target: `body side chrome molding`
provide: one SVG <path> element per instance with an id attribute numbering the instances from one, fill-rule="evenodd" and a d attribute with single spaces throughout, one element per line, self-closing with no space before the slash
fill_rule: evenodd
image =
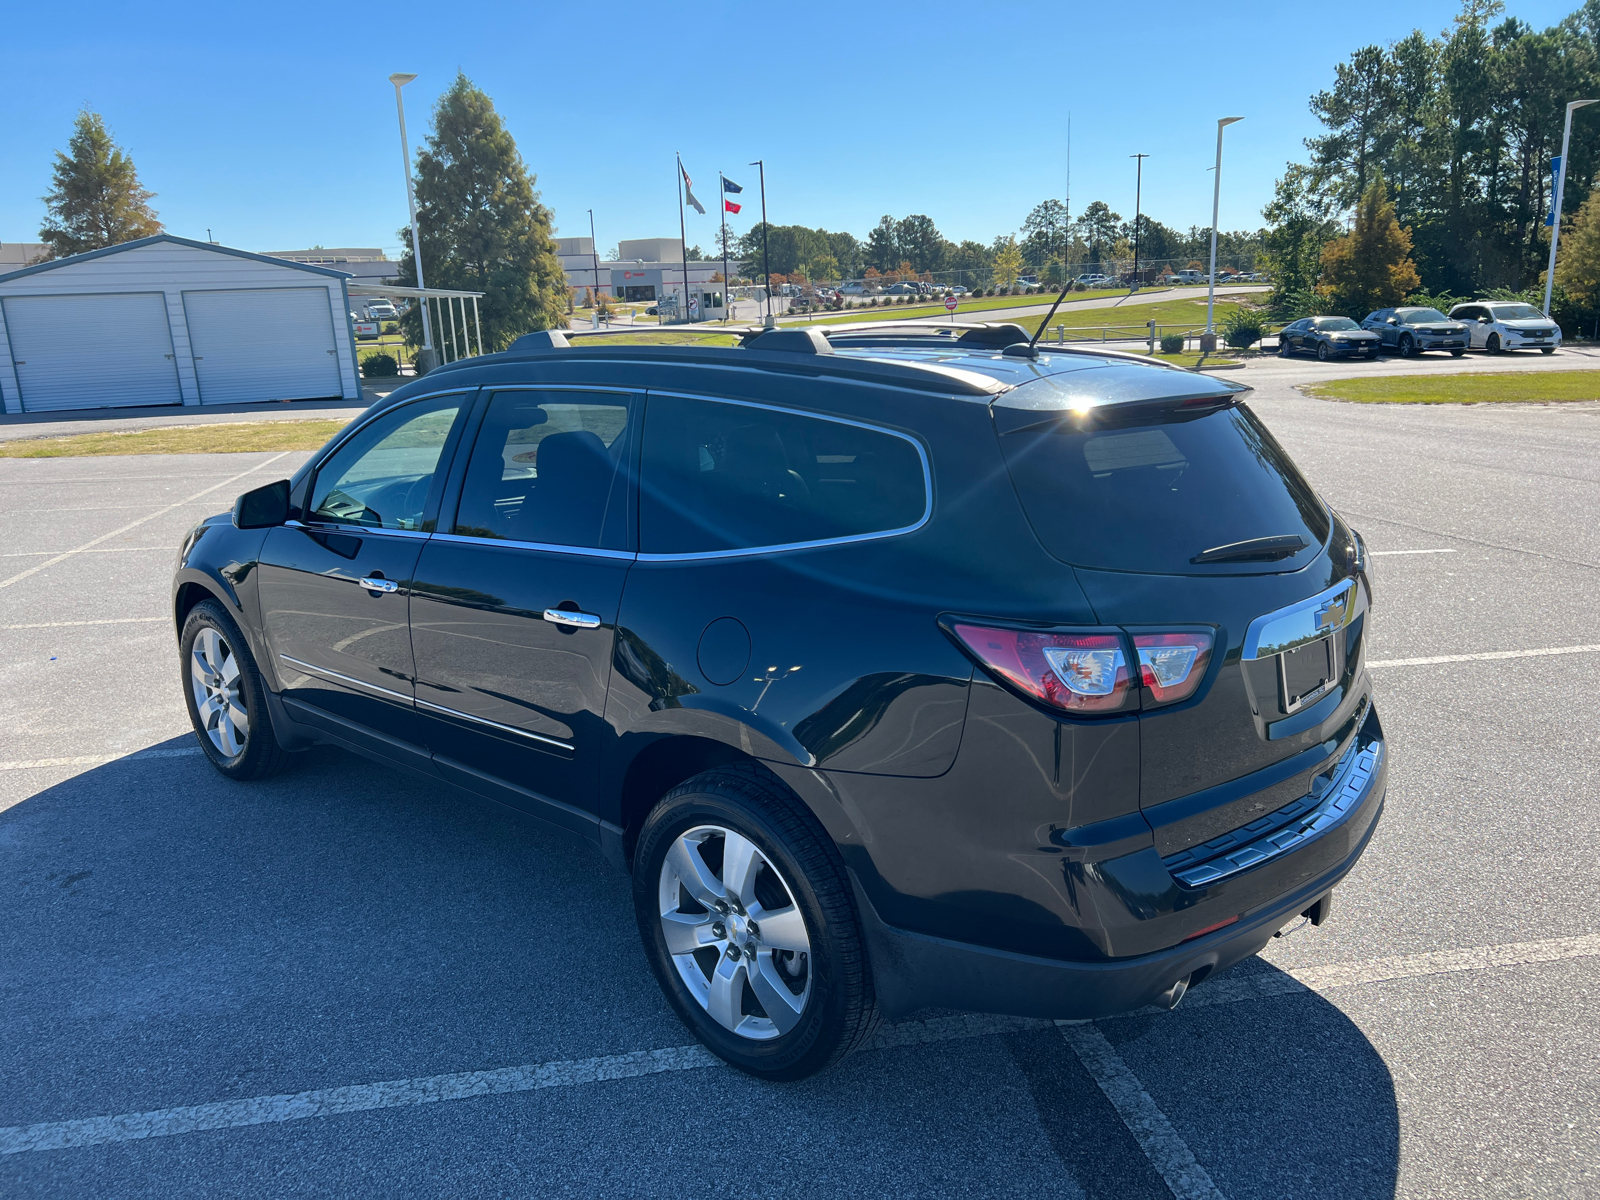
<path id="1" fill-rule="evenodd" d="M 279 658 L 292 664 L 311 676 L 348 684 L 402 701 L 409 705 L 413 703 L 413 697 L 324 668 L 307 663 L 286 654 L 280 653 Z"/>
<path id="2" fill-rule="evenodd" d="M 570 752 L 576 751 L 574 745 L 557 739 L 505 724 L 419 699 L 415 701 L 417 707 L 422 708 L 525 738 Z"/>
<path id="3" fill-rule="evenodd" d="M 431 535 L 432 540 L 444 542 L 577 555 L 581 556 L 630 561 L 638 557 L 634 552 L 570 546 L 495 538 L 489 538 L 449 533 L 436 533 Z"/>
<path id="4" fill-rule="evenodd" d="M 1358 608 L 1357 580 L 1352 576 L 1311 597 L 1255 618 L 1246 630 L 1241 657 L 1246 660 L 1269 658 L 1344 630 L 1355 618 Z"/>

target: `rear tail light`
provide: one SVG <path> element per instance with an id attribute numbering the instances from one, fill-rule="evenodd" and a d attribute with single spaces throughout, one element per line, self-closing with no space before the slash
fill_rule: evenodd
<path id="1" fill-rule="evenodd" d="M 957 623 L 950 626 L 963 644 L 987 668 L 1025 694 L 1061 710 L 1076 712 L 1106 712 L 1119 710 L 1127 704 L 1131 680 L 1121 638 L 1114 634 L 1075 634 L 1021 630 Z"/>
<path id="2" fill-rule="evenodd" d="M 1185 699 L 1193 694 L 1206 672 L 1213 644 L 1213 636 L 1208 631 L 1159 634 L 1136 633 L 1133 638 L 1140 670 L 1141 681 L 1157 704 L 1171 703 Z"/>

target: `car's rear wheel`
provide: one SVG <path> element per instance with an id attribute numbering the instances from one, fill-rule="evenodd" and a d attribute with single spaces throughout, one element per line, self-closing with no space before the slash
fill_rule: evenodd
<path id="1" fill-rule="evenodd" d="M 642 940 L 657 979 L 681 1018 L 715 1054 L 744 1071 L 773 1080 L 803 1079 L 843 1057 L 869 1036 L 878 1020 L 863 941 L 844 865 L 815 819 L 763 768 L 727 767 L 696 776 L 665 795 L 643 824 L 634 856 L 634 900 Z"/>
<path id="2" fill-rule="evenodd" d="M 289 757 L 276 740 L 266 703 L 264 684 L 245 638 L 231 616 L 214 599 L 198 603 L 187 616 L 180 639 L 186 705 L 201 748 L 216 770 L 236 781 L 263 779 L 279 771 Z"/>
<path id="3" fill-rule="evenodd" d="M 1416 344 L 1413 338 L 1409 334 L 1401 337 L 1398 344 L 1399 355 L 1406 358 L 1414 357 L 1418 352 Z"/>
<path id="4" fill-rule="evenodd" d="M 1497 355 L 1501 353 L 1503 348 L 1501 339 L 1498 333 L 1490 333 L 1487 338 L 1485 344 L 1485 350 L 1492 355 Z"/>
<path id="5" fill-rule="evenodd" d="M 1317 357 L 1319 361 L 1326 362 L 1330 356 L 1327 343 L 1319 343 L 1317 353 Z"/>

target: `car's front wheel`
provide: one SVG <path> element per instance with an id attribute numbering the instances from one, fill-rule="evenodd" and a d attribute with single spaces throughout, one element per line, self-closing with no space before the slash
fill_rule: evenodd
<path id="1" fill-rule="evenodd" d="M 1409 334 L 1401 337 L 1398 344 L 1399 355 L 1406 358 L 1414 357 L 1418 352 L 1414 339 Z"/>
<path id="2" fill-rule="evenodd" d="M 1501 339 L 1498 333 L 1490 333 L 1487 338 L 1485 344 L 1485 350 L 1492 355 L 1497 355 L 1501 353 L 1503 348 Z"/>
<path id="3" fill-rule="evenodd" d="M 216 770 L 235 780 L 263 779 L 277 772 L 287 760 L 287 754 L 277 742 L 266 705 L 264 683 L 240 628 L 216 600 L 205 600 L 195 606 L 186 617 L 180 640 L 185 702 L 201 748 Z"/>
<path id="4" fill-rule="evenodd" d="M 774 1080 L 803 1079 L 843 1057 L 870 1035 L 878 1019 L 862 937 L 845 869 L 821 827 L 767 771 L 755 766 L 722 768 L 692 778 L 665 795 L 642 825 L 634 856 L 634 900 L 642 940 L 656 977 L 679 1016 L 715 1054 L 748 1073 Z"/>
<path id="5" fill-rule="evenodd" d="M 1317 353 L 1317 357 L 1319 361 L 1326 362 L 1330 355 L 1327 343 L 1319 343 Z"/>

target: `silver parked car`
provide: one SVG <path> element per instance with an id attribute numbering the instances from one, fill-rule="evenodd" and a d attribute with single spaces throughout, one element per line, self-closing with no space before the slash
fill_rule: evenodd
<path id="1" fill-rule="evenodd" d="M 1433 349 L 1446 349 L 1456 358 L 1466 353 L 1468 333 L 1466 325 L 1446 317 L 1436 309 L 1425 307 L 1384 308 L 1373 312 L 1362 323 L 1362 328 L 1378 334 L 1383 348 L 1395 348 L 1403 358 Z"/>
<path id="2" fill-rule="evenodd" d="M 1562 339 L 1559 325 L 1529 304 L 1518 302 L 1485 301 L 1458 305 L 1451 309 L 1450 319 L 1464 323 L 1469 331 L 1470 348 L 1487 350 L 1491 354 L 1522 348 L 1539 348 L 1543 354 L 1552 354 Z"/>

